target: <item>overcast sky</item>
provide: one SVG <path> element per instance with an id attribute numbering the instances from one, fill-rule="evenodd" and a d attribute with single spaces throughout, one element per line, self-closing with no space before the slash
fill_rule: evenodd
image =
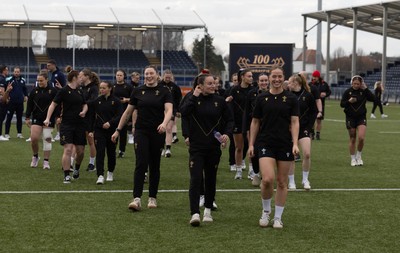
<path id="1" fill-rule="evenodd" d="M 130 0 L 70 0 L 66 1 L 46 0 L 21 0 L 17 2 L 29 5 L 49 5 L 80 5 L 84 2 L 89 13 L 91 5 L 103 6 L 107 7 L 111 6 L 125 7 L 133 9 L 138 8 L 163 9 L 168 8 L 181 11 L 194 10 L 198 13 L 207 25 L 209 33 L 214 39 L 214 44 L 221 55 L 229 55 L 229 43 L 295 43 L 296 48 L 301 48 L 303 44 L 303 18 L 301 14 L 317 11 L 318 0 L 248 0 L 242 1 L 236 0 L 150 0 L 146 1 Z M 352 29 L 336 26 L 331 32 L 331 53 L 340 46 L 348 53 L 352 53 Z M 363 49 L 366 54 L 370 52 L 382 52 L 382 40 L 380 36 L 358 31 L 358 48 Z M 322 9 L 327 10 L 382 2 L 377 0 L 322 0 Z M 203 34 L 202 30 L 192 30 L 185 33 L 185 47 L 190 52 L 194 38 Z M 400 49 L 398 45 L 398 40 L 388 38 L 387 56 L 400 56 Z M 315 49 L 317 32 L 315 27 L 308 34 L 307 41 L 309 49 Z M 322 23 L 322 54 L 326 55 L 326 23 Z M 312 27 L 318 21 L 311 19 L 307 19 L 307 28 Z"/>

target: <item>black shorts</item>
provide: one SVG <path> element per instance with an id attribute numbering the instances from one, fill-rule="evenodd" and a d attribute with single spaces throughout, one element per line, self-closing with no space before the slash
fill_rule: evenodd
<path id="1" fill-rule="evenodd" d="M 265 146 L 259 146 L 258 149 L 258 155 L 259 159 L 266 157 L 273 158 L 278 161 L 294 161 L 294 156 L 292 152 L 292 147 L 282 148 L 273 148 Z"/>
<path id="2" fill-rule="evenodd" d="M 310 130 L 308 129 L 302 128 L 301 127 L 299 131 L 298 140 L 299 140 L 303 138 L 310 138 Z"/>
<path id="3" fill-rule="evenodd" d="M 86 139 L 86 128 L 84 124 L 69 124 L 61 123 L 60 128 L 60 143 L 61 145 L 68 144 L 80 145 L 82 146 L 87 144 Z"/>
<path id="4" fill-rule="evenodd" d="M 44 126 L 43 122 L 44 120 L 37 119 L 33 118 L 32 120 L 31 118 L 32 125 L 38 125 L 43 127 Z M 55 120 L 51 120 L 49 126 L 47 127 L 54 128 L 55 126 Z"/>
<path id="5" fill-rule="evenodd" d="M 367 123 L 366 117 L 364 114 L 363 116 L 355 117 L 350 117 L 346 116 L 346 128 L 349 129 L 354 129 L 358 127 L 360 125 L 365 125 L 366 127 Z"/>

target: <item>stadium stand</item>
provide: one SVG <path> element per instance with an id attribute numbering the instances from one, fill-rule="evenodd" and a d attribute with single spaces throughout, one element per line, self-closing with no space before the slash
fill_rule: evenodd
<path id="1" fill-rule="evenodd" d="M 27 48 L 25 47 L 0 47 L 0 55 L 2 64 L 6 64 L 7 65 L 11 68 L 15 66 L 19 66 L 22 67 L 27 65 Z M 36 67 L 36 62 L 35 57 L 31 48 L 29 48 L 29 65 L 33 67 Z"/>

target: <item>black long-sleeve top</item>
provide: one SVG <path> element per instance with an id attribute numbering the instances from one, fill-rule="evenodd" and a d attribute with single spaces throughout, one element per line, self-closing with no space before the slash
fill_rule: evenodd
<path id="1" fill-rule="evenodd" d="M 252 86 L 248 86 L 247 88 L 243 88 L 239 85 L 232 87 L 230 94 L 233 98 L 231 102 L 232 106 L 233 113 L 235 126 L 240 126 L 241 128 L 243 121 L 243 117 L 245 106 L 247 96 L 248 92 L 252 89 Z"/>
<path id="2" fill-rule="evenodd" d="M 356 117 L 365 116 L 367 112 L 366 106 L 366 102 L 369 101 L 374 102 L 375 98 L 374 94 L 367 88 L 363 90 L 362 89 L 358 89 L 356 90 L 351 87 L 350 88 L 346 90 L 343 94 L 340 105 L 344 110 L 346 116 L 351 117 Z M 352 97 L 356 97 L 357 101 L 354 103 L 350 103 L 348 100 Z"/>
<path id="3" fill-rule="evenodd" d="M 122 104 L 119 98 L 118 98 L 113 95 L 106 97 L 103 95 L 96 98 L 95 100 L 88 103 L 89 108 L 93 111 L 92 118 L 90 121 L 92 123 L 89 129 L 90 132 L 94 131 L 97 129 L 103 129 L 103 124 L 109 122 L 110 126 L 109 130 L 114 132 L 117 127 L 121 117 L 123 110 Z"/>
<path id="4" fill-rule="evenodd" d="M 257 87 L 252 88 L 247 95 L 246 101 L 245 104 L 245 110 L 243 116 L 243 122 L 242 133 L 245 134 L 250 130 L 250 127 L 252 119 L 253 112 L 255 105 L 256 99 L 259 94 L 264 92 Z"/>
<path id="5" fill-rule="evenodd" d="M 382 88 L 380 87 L 376 87 L 378 88 L 374 89 L 375 101 L 377 103 L 381 103 L 382 92 Z"/>
<path id="6" fill-rule="evenodd" d="M 185 139 L 189 137 L 189 130 L 190 126 L 189 125 L 189 121 L 187 117 L 183 115 L 181 115 L 181 125 L 182 135 Z M 189 97 L 193 95 L 193 90 L 191 90 L 183 97 L 179 106 L 180 107 L 182 106 Z"/>
<path id="7" fill-rule="evenodd" d="M 57 94 L 58 90 L 50 85 L 48 85 L 44 88 L 36 87 L 30 92 L 27 103 L 26 114 L 26 118 L 31 118 L 32 122 L 37 121 L 44 121 L 47 116 L 47 112 L 50 105 Z M 55 113 L 54 112 L 50 121 L 54 122 Z"/>
<path id="8" fill-rule="evenodd" d="M 228 134 L 232 132 L 233 128 L 233 118 L 231 112 L 228 108 L 224 98 L 218 95 L 212 94 L 206 96 L 202 95 L 196 96 L 187 93 L 188 97 L 185 99 L 180 108 L 181 114 L 188 120 L 189 130 L 188 134 L 190 143 L 190 149 L 211 149 L 220 147 L 220 143 L 214 136 L 213 132 L 217 131 L 223 134 Z"/>
<path id="9" fill-rule="evenodd" d="M 94 101 L 96 100 L 99 95 L 99 90 L 98 86 L 94 83 L 89 83 L 87 86 L 83 85 L 82 88 L 83 94 L 87 104 L 89 104 Z M 91 119 L 93 119 L 93 115 L 94 113 L 93 108 L 89 107 L 88 106 L 88 110 L 85 116 L 85 125 L 86 123 L 89 127 L 90 129 L 90 125 L 92 125 Z"/>
<path id="10" fill-rule="evenodd" d="M 163 80 L 159 83 L 163 86 L 169 89 L 172 95 L 173 103 L 173 115 L 175 115 L 178 111 L 179 113 L 179 106 L 182 99 L 182 94 L 181 90 L 179 86 L 173 82 L 169 82 L 167 83 Z"/>
<path id="11" fill-rule="evenodd" d="M 302 88 L 299 92 L 293 92 L 296 96 L 298 101 L 299 107 L 299 119 L 300 129 L 304 129 L 309 131 L 313 128 L 317 115 L 318 112 L 314 96 L 309 92 Z"/>

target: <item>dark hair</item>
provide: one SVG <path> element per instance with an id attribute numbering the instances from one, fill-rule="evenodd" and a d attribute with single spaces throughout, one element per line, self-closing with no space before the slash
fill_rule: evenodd
<path id="1" fill-rule="evenodd" d="M 80 71 L 84 74 L 84 75 L 89 77 L 90 80 L 92 73 L 92 72 L 89 68 L 85 68 Z"/>
<path id="2" fill-rule="evenodd" d="M 238 75 L 238 83 L 241 84 L 243 79 L 242 78 L 246 73 L 251 72 L 251 69 L 247 68 L 248 69 L 243 69 L 239 70 Z"/>
<path id="3" fill-rule="evenodd" d="M 101 83 L 106 83 L 108 88 L 111 88 L 110 94 L 113 94 L 113 85 L 110 81 L 104 80 L 103 80 L 99 82 L 99 86 Z"/>
<path id="4" fill-rule="evenodd" d="M 72 70 L 68 73 L 67 80 L 70 84 L 71 83 L 74 77 L 78 78 L 79 72 L 76 70 Z"/>
<path id="5" fill-rule="evenodd" d="M 123 74 L 123 78 L 126 79 L 127 75 L 125 71 L 123 69 L 119 69 L 115 72 L 117 73 L 118 72 L 122 72 Z"/>
<path id="6" fill-rule="evenodd" d="M 71 65 L 67 65 L 64 70 L 65 70 L 66 73 L 68 73 L 73 69 Z"/>
<path id="7" fill-rule="evenodd" d="M 195 89 L 198 85 L 203 84 L 204 84 L 205 79 L 209 76 L 214 77 L 210 74 L 204 74 L 202 73 L 197 76 L 195 78 L 193 82 L 193 89 Z"/>
<path id="8" fill-rule="evenodd" d="M 270 69 L 270 73 L 274 70 L 278 69 L 282 71 L 283 75 L 285 75 L 284 69 L 280 66 L 276 65 L 272 66 L 272 68 Z"/>
<path id="9" fill-rule="evenodd" d="M 90 77 L 90 81 L 93 83 L 97 86 L 99 86 L 100 82 L 100 79 L 97 73 L 92 71 Z"/>
<path id="10" fill-rule="evenodd" d="M 145 67 L 144 70 L 144 71 L 149 68 L 151 68 L 155 70 L 157 74 L 158 72 L 157 67 L 154 65 L 149 65 Z"/>
<path id="11" fill-rule="evenodd" d="M 0 65 L 0 73 L 1 73 L 7 68 L 9 68 L 5 65 Z"/>
<path id="12" fill-rule="evenodd" d="M 41 76 L 45 78 L 46 79 L 48 79 L 48 73 L 43 71 L 40 71 L 37 75 L 37 76 Z"/>
<path id="13" fill-rule="evenodd" d="M 57 65 L 55 60 L 54 59 L 50 59 L 47 63 L 48 63 L 52 64 Z"/>

